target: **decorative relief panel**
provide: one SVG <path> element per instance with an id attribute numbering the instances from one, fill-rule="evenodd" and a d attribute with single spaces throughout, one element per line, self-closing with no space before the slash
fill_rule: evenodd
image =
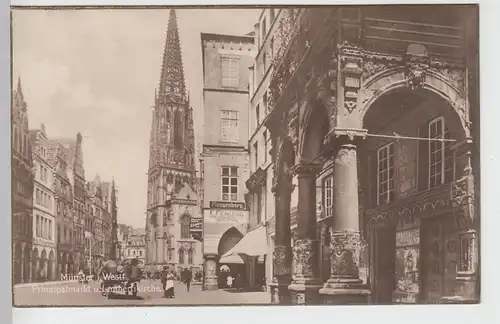
<path id="1" fill-rule="evenodd" d="M 314 267 L 317 267 L 318 259 L 317 250 L 317 246 L 318 242 L 315 240 L 305 239 L 295 240 L 295 246 L 294 251 L 296 263 L 296 274 L 300 276 L 301 275 L 305 277 L 314 277 Z"/>
<path id="2" fill-rule="evenodd" d="M 333 276 L 351 276 L 356 277 L 359 273 L 359 266 L 360 252 L 364 249 L 364 245 L 361 240 L 360 232 L 344 231 L 334 231 L 332 230 L 330 234 L 331 238 L 330 244 L 331 252 L 331 272 Z"/>
<path id="3" fill-rule="evenodd" d="M 273 258 L 274 264 L 273 263 L 274 273 L 275 276 L 287 276 L 291 275 L 291 263 L 292 265 L 291 256 L 291 252 L 289 247 L 283 246 L 275 246 L 273 254 Z"/>
<path id="4" fill-rule="evenodd" d="M 361 78 L 363 71 L 363 61 L 362 50 L 354 45 L 344 44 L 339 46 L 339 50 L 341 66 L 341 72 L 343 80 L 344 94 L 344 106 L 347 110 L 350 113 L 356 109 L 358 98 L 358 92 L 361 87 Z"/>

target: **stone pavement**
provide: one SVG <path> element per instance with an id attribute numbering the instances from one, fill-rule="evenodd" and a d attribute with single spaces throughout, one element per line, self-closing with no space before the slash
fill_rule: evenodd
<path id="1" fill-rule="evenodd" d="M 14 305 L 19 306 L 127 306 L 194 305 L 229 305 L 248 304 L 253 305 L 270 303 L 270 292 L 244 292 L 220 290 L 210 291 L 203 291 L 199 285 L 192 286 L 189 293 L 185 284 L 175 284 L 175 298 L 171 299 L 163 298 L 160 281 L 145 280 L 140 283 L 138 296 L 134 297 L 118 294 L 109 299 L 101 295 L 99 288 L 99 282 L 91 282 L 87 285 L 74 282 L 48 282 L 37 284 L 26 284 L 14 286 Z"/>

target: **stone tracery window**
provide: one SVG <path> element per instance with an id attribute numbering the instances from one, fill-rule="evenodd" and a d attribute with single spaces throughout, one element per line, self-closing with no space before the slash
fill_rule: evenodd
<path id="1" fill-rule="evenodd" d="M 174 114 L 174 143 L 175 147 L 180 148 L 181 148 L 183 144 L 182 133 L 182 127 L 180 111 L 176 110 Z"/>
<path id="2" fill-rule="evenodd" d="M 184 254 L 184 250 L 180 249 L 179 250 L 178 252 L 179 256 L 179 264 L 184 264 L 185 262 Z"/>
<path id="3" fill-rule="evenodd" d="M 190 217 L 188 214 L 184 214 L 181 218 L 181 239 L 189 239 L 190 237 Z"/>

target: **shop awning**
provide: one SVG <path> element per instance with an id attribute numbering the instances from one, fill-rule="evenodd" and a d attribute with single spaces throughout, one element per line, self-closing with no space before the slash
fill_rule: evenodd
<path id="1" fill-rule="evenodd" d="M 266 226 L 261 226 L 247 233 L 235 246 L 222 256 L 222 258 L 234 255 L 259 256 L 266 255 L 268 251 L 267 240 L 267 235 Z"/>
<path id="2" fill-rule="evenodd" d="M 226 256 L 227 252 L 219 261 L 219 263 L 228 264 L 243 264 L 244 262 L 242 258 L 238 255 L 237 254 L 233 254 Z"/>

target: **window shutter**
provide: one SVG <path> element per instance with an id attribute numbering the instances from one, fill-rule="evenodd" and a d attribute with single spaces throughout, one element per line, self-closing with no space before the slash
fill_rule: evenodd
<path id="1" fill-rule="evenodd" d="M 418 191 L 428 190 L 429 186 L 429 140 L 420 139 L 418 146 L 418 168 L 417 181 Z M 418 130 L 418 138 L 429 138 L 429 122 L 425 122 Z"/>

